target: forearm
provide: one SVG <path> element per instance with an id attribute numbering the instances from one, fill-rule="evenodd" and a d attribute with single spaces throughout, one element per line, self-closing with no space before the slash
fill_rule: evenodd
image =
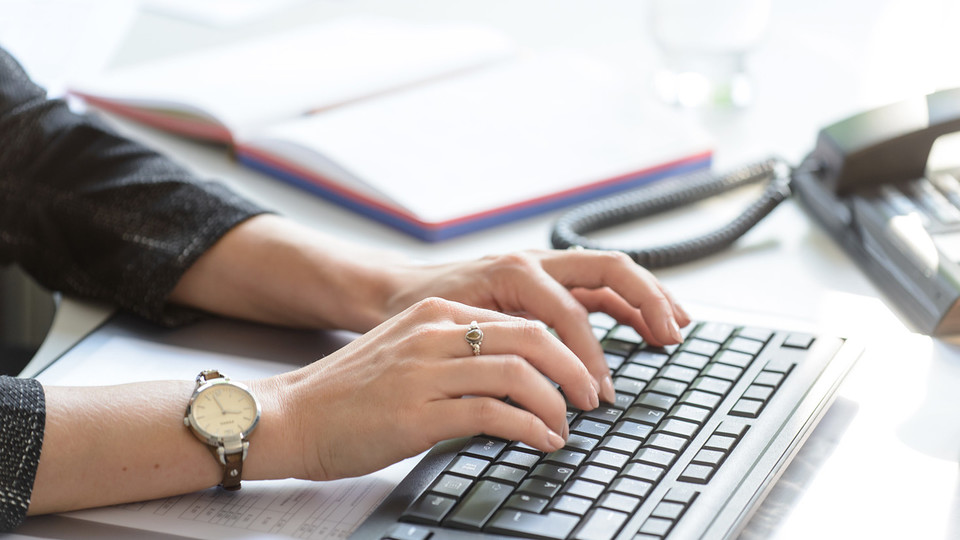
<path id="1" fill-rule="evenodd" d="M 163 381 L 104 387 L 46 387 L 47 417 L 42 450 L 28 513 L 34 515 L 158 498 L 195 491 L 216 485 L 221 481 L 222 469 L 206 445 L 195 437 L 182 421 L 187 403 L 193 389 L 193 381 Z M 273 380 L 265 380 L 251 384 L 263 407 L 261 424 L 251 436 L 251 449 L 244 464 L 243 478 L 247 480 L 297 476 L 301 462 L 296 451 L 282 446 L 292 438 L 283 436 L 282 405 Z"/>

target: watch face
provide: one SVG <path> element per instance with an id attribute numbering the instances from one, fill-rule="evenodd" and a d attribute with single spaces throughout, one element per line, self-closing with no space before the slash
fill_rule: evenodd
<path id="1" fill-rule="evenodd" d="M 259 418 L 259 407 L 252 394 L 243 388 L 235 384 L 220 383 L 210 385 L 197 394 L 191 406 L 193 424 L 211 437 L 234 437 L 245 436 L 255 425 Z"/>

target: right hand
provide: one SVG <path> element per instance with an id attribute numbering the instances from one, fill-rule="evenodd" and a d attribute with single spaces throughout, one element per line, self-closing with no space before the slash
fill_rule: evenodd
<path id="1" fill-rule="evenodd" d="M 365 474 L 424 451 L 443 440 L 480 433 L 522 442 L 547 452 L 561 448 L 568 433 L 564 395 L 574 406 L 588 411 L 599 405 L 597 384 L 577 357 L 540 323 L 432 297 L 419 302 L 334 353 L 302 369 L 264 381 L 277 391 L 276 416 L 265 408 L 263 425 L 276 421 L 282 443 L 271 438 L 266 443 L 286 445 L 284 458 L 273 463 L 286 462 L 292 470 L 273 471 L 268 476 L 291 476 L 321 481 Z M 464 337 L 474 319 L 484 333 L 480 356 L 474 356 Z M 562 387 L 562 395 L 546 377 Z M 516 406 L 501 400 L 508 397 Z"/>

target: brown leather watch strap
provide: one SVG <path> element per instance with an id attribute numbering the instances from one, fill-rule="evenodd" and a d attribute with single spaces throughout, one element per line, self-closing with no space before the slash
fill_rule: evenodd
<path id="1" fill-rule="evenodd" d="M 221 487 L 226 490 L 240 490 L 241 484 L 243 461 L 242 453 L 224 454 L 224 470 Z"/>

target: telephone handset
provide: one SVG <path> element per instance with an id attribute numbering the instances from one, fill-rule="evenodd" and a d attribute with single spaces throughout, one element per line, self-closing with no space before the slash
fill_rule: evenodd
<path id="1" fill-rule="evenodd" d="M 796 195 L 804 209 L 836 239 L 916 329 L 929 334 L 960 334 L 960 171 L 928 171 L 928 158 L 935 141 L 943 135 L 960 131 L 960 87 L 867 111 L 821 129 L 814 151 L 792 170 L 785 162 L 774 157 L 717 177 L 706 172 L 664 181 L 578 207 L 560 217 L 553 227 L 552 244 L 559 249 L 577 245 L 594 249 L 618 249 L 629 254 L 637 263 L 653 269 L 678 264 L 721 251 L 732 244 L 791 194 Z M 671 210 L 749 183 L 767 182 L 764 193 L 737 218 L 714 232 L 673 244 L 640 249 L 610 247 L 584 236 L 602 229 Z"/>

